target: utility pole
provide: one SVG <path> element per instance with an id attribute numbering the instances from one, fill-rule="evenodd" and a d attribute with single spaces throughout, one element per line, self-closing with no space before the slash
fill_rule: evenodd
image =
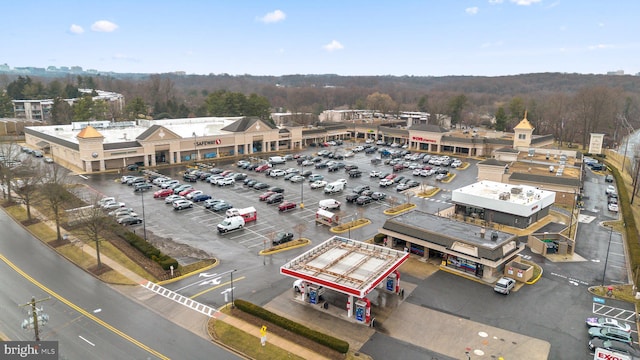
<path id="1" fill-rule="evenodd" d="M 39 329 L 39 322 L 44 326 L 48 322 L 49 318 L 48 314 L 44 313 L 42 307 L 38 309 L 35 304 L 49 300 L 51 299 L 48 297 L 43 299 L 37 300 L 33 296 L 31 301 L 25 304 L 19 305 L 20 307 L 31 306 L 31 318 L 23 319 L 22 326 L 23 329 L 27 329 L 31 326 L 33 326 L 35 334 L 35 340 L 40 342 Z"/>

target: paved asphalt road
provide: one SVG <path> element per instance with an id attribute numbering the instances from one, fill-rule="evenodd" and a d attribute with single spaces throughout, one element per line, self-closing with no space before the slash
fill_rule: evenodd
<path id="1" fill-rule="evenodd" d="M 41 329 L 41 340 L 59 341 L 60 359 L 152 359 L 156 358 L 191 359 L 237 359 L 238 357 L 202 338 L 180 327 L 124 296 L 68 262 L 34 238 L 19 225 L 13 222 L 4 212 L 0 212 L 0 226 L 3 230 L 0 254 L 18 268 L 18 272 L 4 261 L 0 261 L 0 286 L 3 295 L 0 299 L 0 330 L 13 340 L 33 340 L 33 331 L 23 331 L 19 325 L 25 317 L 25 311 L 17 305 L 27 303 L 33 295 L 36 299 L 52 297 L 42 304 L 50 317 L 49 323 Z M 33 282 L 38 282 L 49 290 L 36 286 Z"/>

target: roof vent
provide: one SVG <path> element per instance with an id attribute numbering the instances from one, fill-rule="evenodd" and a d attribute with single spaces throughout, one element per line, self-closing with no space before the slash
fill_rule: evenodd
<path id="1" fill-rule="evenodd" d="M 494 230 L 491 234 L 491 240 L 495 242 L 498 240 L 498 233 L 495 231 Z"/>

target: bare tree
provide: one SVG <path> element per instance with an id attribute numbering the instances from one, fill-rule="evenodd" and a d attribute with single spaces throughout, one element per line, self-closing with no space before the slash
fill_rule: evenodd
<path id="1" fill-rule="evenodd" d="M 303 232 L 307 230 L 307 224 L 303 222 L 296 224 L 293 228 L 294 231 L 298 234 L 298 238 L 301 239 L 302 237 Z"/>
<path id="2" fill-rule="evenodd" d="M 56 225 L 57 239 L 61 240 L 61 232 L 60 228 L 62 205 L 71 199 L 71 195 L 67 190 L 66 186 L 67 174 L 63 168 L 56 164 L 51 164 L 52 166 L 47 168 L 46 174 L 44 178 L 44 182 L 42 188 L 42 192 L 44 200 L 52 213 Z"/>
<path id="3" fill-rule="evenodd" d="M 80 210 L 80 216 L 78 220 L 79 227 L 78 230 L 82 237 L 89 241 L 93 241 L 95 244 L 97 259 L 97 268 L 101 269 L 100 247 L 101 235 L 106 232 L 112 223 L 99 204 L 100 196 L 96 195 L 92 200 L 92 204 Z"/>
<path id="4" fill-rule="evenodd" d="M 0 179 L 2 184 L 3 194 L 4 198 L 11 202 L 13 201 L 12 194 L 12 186 L 14 182 L 16 170 L 20 163 L 19 156 L 22 148 L 16 142 L 11 142 L 11 143 L 0 146 Z"/>
<path id="5" fill-rule="evenodd" d="M 396 196 L 389 196 L 388 198 L 388 202 L 391 208 L 395 207 L 398 202 L 398 200 Z"/>
<path id="6" fill-rule="evenodd" d="M 616 95 L 613 89 L 601 86 L 595 86 L 582 89 L 576 95 L 574 99 L 574 107 L 576 112 L 576 116 L 581 122 L 582 127 L 581 132 L 583 149 L 586 149 L 589 142 L 589 134 L 596 131 L 604 131 L 611 124 L 615 124 L 615 117 L 617 108 L 616 103 Z"/>
<path id="7" fill-rule="evenodd" d="M 27 158 L 25 162 L 20 166 L 15 169 L 16 183 L 15 192 L 21 199 L 25 205 L 27 210 L 27 217 L 30 221 L 32 219 L 31 210 L 31 205 L 33 200 L 39 189 L 39 186 L 42 182 L 44 169 L 42 167 L 42 163 L 33 161 L 33 158 Z"/>

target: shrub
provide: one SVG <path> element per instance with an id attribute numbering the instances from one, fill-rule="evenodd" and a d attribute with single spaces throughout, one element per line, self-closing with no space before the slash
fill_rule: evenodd
<path id="1" fill-rule="evenodd" d="M 386 236 L 385 234 L 379 233 L 374 236 L 374 243 L 379 244 L 383 243 Z"/>
<path id="2" fill-rule="evenodd" d="M 347 353 L 349 349 L 349 343 L 326 334 L 321 333 L 296 322 L 273 313 L 263 308 L 249 302 L 239 299 L 235 299 L 234 304 L 238 309 L 260 318 L 284 329 L 300 335 L 339 352 L 343 354 Z"/>

